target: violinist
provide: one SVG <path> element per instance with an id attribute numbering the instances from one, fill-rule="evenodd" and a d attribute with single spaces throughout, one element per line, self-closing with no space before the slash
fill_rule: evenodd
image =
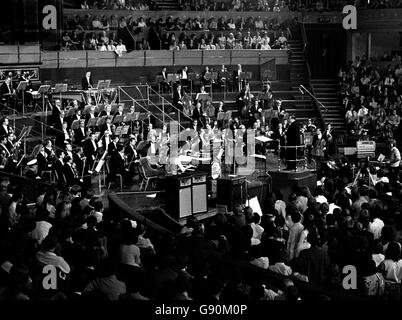
<path id="1" fill-rule="evenodd" d="M 8 135 L 10 131 L 12 131 L 11 127 L 9 125 L 9 119 L 6 117 L 4 117 L 1 121 L 0 132 L 0 136 L 7 135 Z"/>
<path id="2" fill-rule="evenodd" d="M 47 161 L 50 167 L 56 159 L 56 155 L 55 154 L 52 146 L 52 142 L 51 139 L 47 139 L 46 141 L 45 139 L 45 146 L 44 151 L 46 152 L 47 156 Z"/>
<path id="3" fill-rule="evenodd" d="M 106 130 L 101 140 L 99 141 L 98 142 L 98 148 L 102 148 L 102 152 L 107 151 L 111 142 L 112 144 L 111 132 L 107 130 Z"/>
<path id="4" fill-rule="evenodd" d="M 91 182 L 91 180 L 92 168 L 87 165 L 87 158 L 85 157 L 83 147 L 77 147 L 74 152 L 73 155 L 73 163 L 75 164 L 76 168 L 77 171 L 81 178 L 84 185 L 90 186 Z"/>
<path id="5" fill-rule="evenodd" d="M 66 142 L 67 142 L 71 143 L 72 139 L 71 131 L 69 130 L 68 129 L 67 122 L 64 122 L 63 124 L 62 131 L 57 133 L 55 141 L 55 145 L 60 148 L 62 148 Z"/>
<path id="6" fill-rule="evenodd" d="M 0 147 L 1 161 L 0 165 L 4 168 L 7 169 L 9 166 L 9 160 L 12 155 L 10 150 L 7 147 L 7 141 L 8 139 L 6 135 L 4 135 L 0 137 Z"/>
<path id="7" fill-rule="evenodd" d="M 139 160 L 139 156 L 135 147 L 137 142 L 137 140 L 135 137 L 131 137 L 128 144 L 125 148 L 124 152 L 126 159 L 127 169 L 129 170 L 130 176 L 132 178 L 135 174 L 135 163 Z"/>
<path id="8" fill-rule="evenodd" d="M 65 148 L 65 155 L 68 156 L 69 156 L 74 159 L 73 156 L 73 151 L 71 143 L 66 143 Z"/>

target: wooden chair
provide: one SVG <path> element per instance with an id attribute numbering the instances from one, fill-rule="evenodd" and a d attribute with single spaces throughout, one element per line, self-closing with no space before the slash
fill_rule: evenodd
<path id="1" fill-rule="evenodd" d="M 155 176 L 148 176 L 146 170 L 144 166 L 144 161 L 148 161 L 144 158 L 141 158 L 138 163 L 138 170 L 140 177 L 141 181 L 140 186 L 140 191 L 147 191 L 148 186 L 151 181 L 151 183 L 154 182 L 159 177 Z M 145 187 L 144 188 L 144 189 L 141 188 Z"/>

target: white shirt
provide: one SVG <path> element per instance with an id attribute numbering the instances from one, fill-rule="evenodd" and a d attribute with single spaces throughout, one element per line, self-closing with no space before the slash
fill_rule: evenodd
<path id="1" fill-rule="evenodd" d="M 383 262 L 385 269 L 385 274 L 384 279 L 389 280 L 399 283 L 401 283 L 402 275 L 402 259 L 401 259 L 397 262 L 394 261 L 390 259 L 387 259 L 383 261 Z"/>
<path id="2" fill-rule="evenodd" d="M 37 220 L 35 229 L 31 232 L 31 238 L 37 240 L 40 245 L 41 243 L 46 236 L 48 235 L 49 231 L 52 226 L 53 225 L 46 221 L 38 221 Z"/>
<path id="3" fill-rule="evenodd" d="M 384 227 L 384 222 L 380 219 L 376 218 L 369 224 L 368 231 L 374 234 L 374 240 L 379 239 L 381 235 L 382 228 Z"/>

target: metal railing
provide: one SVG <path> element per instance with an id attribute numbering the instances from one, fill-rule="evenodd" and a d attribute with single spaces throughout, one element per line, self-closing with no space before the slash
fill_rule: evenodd
<path id="1" fill-rule="evenodd" d="M 308 40 L 305 28 L 304 23 L 300 23 L 300 31 L 303 44 L 303 51 L 305 59 L 305 63 L 307 74 L 307 80 L 312 93 L 311 93 L 306 89 L 305 89 L 309 94 L 312 99 L 314 105 L 318 111 L 319 115 L 320 123 L 323 127 L 324 123 L 324 118 L 321 109 L 322 106 L 327 112 L 327 109 L 315 98 L 315 94 L 314 89 L 312 85 L 311 79 L 312 77 L 311 70 L 309 62 L 308 45 Z"/>

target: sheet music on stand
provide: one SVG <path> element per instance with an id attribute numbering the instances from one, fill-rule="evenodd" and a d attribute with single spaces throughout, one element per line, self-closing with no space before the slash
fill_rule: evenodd
<path id="1" fill-rule="evenodd" d="M 50 89 L 50 85 L 41 85 L 38 90 L 39 95 L 40 94 L 44 94 L 48 93 Z"/>
<path id="2" fill-rule="evenodd" d="M 67 90 L 67 86 L 68 88 L 67 84 L 59 83 L 60 84 L 56 84 L 54 89 L 54 93 L 60 93 L 68 91 Z"/>
<path id="3" fill-rule="evenodd" d="M 66 118 L 72 117 L 75 112 L 75 109 L 74 108 L 70 108 L 67 113 L 66 116 Z"/>
<path id="4" fill-rule="evenodd" d="M 127 135 L 130 128 L 130 126 L 128 125 L 124 125 L 126 126 L 123 126 L 121 133 L 123 135 Z"/>
<path id="5" fill-rule="evenodd" d="M 79 126 L 80 120 L 75 120 L 72 122 L 71 129 L 74 130 L 75 130 L 79 128 Z"/>
<path id="6" fill-rule="evenodd" d="M 26 88 L 28 84 L 28 81 L 20 81 L 16 89 L 16 91 L 24 91 Z"/>
<path id="7" fill-rule="evenodd" d="M 97 122 L 99 118 L 93 118 L 89 119 L 88 124 L 87 122 L 87 127 L 95 127 Z"/>
<path id="8" fill-rule="evenodd" d="M 103 117 L 99 117 L 97 122 L 96 125 L 97 126 L 99 126 L 103 125 L 106 121 L 107 116 L 101 116 Z"/>
<path id="9" fill-rule="evenodd" d="M 123 126 L 118 126 L 115 130 L 115 135 L 117 136 L 121 135 L 122 130 Z"/>
<path id="10" fill-rule="evenodd" d="M 232 111 L 226 111 L 225 115 L 225 119 L 223 120 L 228 121 L 232 118 Z"/>
<path id="11" fill-rule="evenodd" d="M 114 118 L 113 123 L 115 124 L 123 122 L 125 116 L 123 115 L 116 115 Z"/>
<path id="12" fill-rule="evenodd" d="M 212 100 L 209 94 L 207 93 L 197 93 L 196 97 L 196 101 L 197 100 L 204 102 L 206 101 L 210 101 Z"/>
<path id="13" fill-rule="evenodd" d="M 219 112 L 217 115 L 217 120 L 219 121 L 223 121 L 225 118 L 226 113 L 224 112 Z"/>

